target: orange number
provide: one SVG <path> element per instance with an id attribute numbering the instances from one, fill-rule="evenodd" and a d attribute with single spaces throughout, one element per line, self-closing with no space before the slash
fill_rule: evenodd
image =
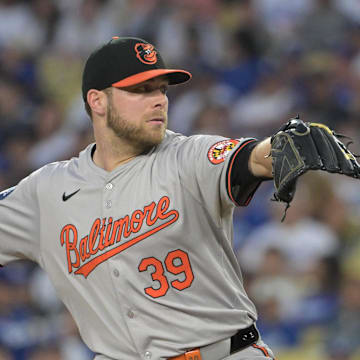
<path id="1" fill-rule="evenodd" d="M 156 269 L 151 274 L 153 280 L 159 282 L 160 286 L 157 290 L 152 287 L 148 287 L 144 289 L 146 294 L 155 298 L 163 296 L 166 294 L 169 288 L 168 280 L 164 275 L 164 270 L 162 262 L 153 257 L 149 257 L 151 258 L 146 258 L 142 260 L 138 268 L 140 272 L 147 271 L 148 267 L 152 266 Z"/>
<path id="2" fill-rule="evenodd" d="M 171 285 L 176 289 L 181 291 L 191 286 L 194 278 L 189 258 L 186 252 L 179 249 L 169 252 L 164 261 L 166 269 L 168 272 L 175 275 L 184 274 L 184 280 L 175 280 L 171 281 Z M 158 288 L 148 287 L 144 289 L 145 293 L 152 297 L 157 298 L 166 295 L 169 288 L 169 283 L 167 278 L 164 274 L 164 267 L 161 261 L 153 257 L 141 259 L 141 261 L 138 268 L 140 272 L 146 271 L 152 266 L 154 270 L 151 275 L 153 281 L 158 281 L 160 285 Z"/>
<path id="3" fill-rule="evenodd" d="M 194 276 L 191 267 L 188 255 L 183 251 L 178 249 L 178 250 L 173 251 L 168 254 L 165 260 L 166 269 L 171 273 L 177 275 L 184 272 L 185 277 L 183 281 L 177 280 L 172 281 L 171 284 L 175 289 L 181 290 L 190 287 L 194 279 Z M 174 262 L 177 258 L 181 263 L 175 266 Z"/>

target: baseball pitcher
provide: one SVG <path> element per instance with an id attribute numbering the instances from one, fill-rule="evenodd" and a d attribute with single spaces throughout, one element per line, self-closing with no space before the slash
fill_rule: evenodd
<path id="1" fill-rule="evenodd" d="M 170 359 L 177 360 L 274 359 L 274 354 L 262 340 L 256 326 L 256 309 L 244 290 L 240 268 L 232 249 L 232 214 L 235 206 L 246 206 L 261 182 L 274 177 L 276 200 L 291 203 L 297 178 L 309 169 L 318 169 L 359 177 L 359 166 L 354 157 L 331 130 L 321 124 L 304 123 L 299 119 L 292 119 L 270 138 L 260 141 L 253 138 L 234 139 L 207 135 L 185 136 L 167 130 L 168 99 L 166 94 L 168 86 L 188 81 L 192 75 L 187 71 L 167 68 L 157 49 L 141 38 L 115 38 L 94 51 L 87 60 L 83 74 L 82 90 L 85 106 L 93 125 L 95 140 L 74 159 L 46 165 L 21 181 L 18 185 L 0 193 L 0 262 L 1 266 L 18 259 L 32 259 L 48 273 L 59 295 L 76 322 L 83 340 L 96 355 L 95 360 Z"/>

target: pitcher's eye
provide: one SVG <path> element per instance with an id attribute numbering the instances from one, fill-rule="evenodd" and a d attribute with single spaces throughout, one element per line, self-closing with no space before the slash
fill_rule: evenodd
<path id="1" fill-rule="evenodd" d="M 132 90 L 137 93 L 141 93 L 148 92 L 148 87 L 145 85 L 140 85 L 142 86 L 138 86 L 134 89 Z"/>
<path id="2" fill-rule="evenodd" d="M 160 89 L 161 93 L 166 94 L 168 89 L 168 86 L 166 85 L 162 85 L 158 87 L 155 87 L 153 84 L 147 83 L 143 84 L 142 84 L 129 89 L 128 90 L 128 91 L 141 94 L 141 93 L 145 94 L 146 93 L 150 93 L 154 91 L 157 91 L 157 89 Z"/>
<path id="3" fill-rule="evenodd" d="M 142 93 L 150 93 L 155 90 L 153 86 L 150 84 L 143 84 L 145 85 L 141 85 L 137 90 L 137 92 Z"/>

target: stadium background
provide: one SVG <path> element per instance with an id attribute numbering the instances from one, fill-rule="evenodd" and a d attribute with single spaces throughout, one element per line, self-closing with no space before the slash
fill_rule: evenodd
<path id="1" fill-rule="evenodd" d="M 354 139 L 353 151 L 360 153 L 360 2 L 356 0 L 80 0 L 1 0 L 0 5 L 0 189 L 11 187 L 30 172 L 46 163 L 74 156 L 92 140 L 90 124 L 82 104 L 80 87 L 83 62 L 94 47 L 116 35 L 142 37 L 156 44 L 169 65 L 190 70 L 195 77 L 188 85 L 171 88 L 170 94 L 169 128 L 186 134 L 211 133 L 232 137 L 255 136 L 261 139 L 272 134 L 287 119 L 299 113 L 304 120 L 324 123 Z M 235 247 L 244 273 L 249 294 L 259 309 L 260 319 L 258 324 L 264 338 L 282 360 L 311 359 L 353 360 L 360 359 L 360 195 L 358 181 L 314 172 L 302 178 L 293 204 L 284 223 L 280 223 L 283 207 L 270 201 L 273 189 L 271 182 L 263 184 L 249 207 L 235 210 Z M 21 261 L 0 269 L 0 359 L 33 360 L 92 360 L 92 355 L 82 343 L 72 320 L 57 298 L 45 274 L 32 263 Z"/>

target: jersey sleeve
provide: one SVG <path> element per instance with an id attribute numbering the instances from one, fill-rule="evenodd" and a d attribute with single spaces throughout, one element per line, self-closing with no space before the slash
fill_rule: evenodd
<path id="1" fill-rule="evenodd" d="M 22 259 L 28 259 L 38 262 L 40 252 L 39 246 L 40 242 L 39 237 L 39 208 L 36 193 L 36 174 L 34 173 L 21 181 L 17 186 L 6 190 L 0 193 L 0 265 L 3 266 L 12 261 Z"/>
<path id="2" fill-rule="evenodd" d="M 250 154 L 255 147 L 259 142 L 255 140 L 244 141 L 243 146 L 240 146 L 238 150 L 233 153 L 229 162 L 226 179 L 227 183 L 227 191 L 229 196 L 236 206 L 247 206 L 250 202 L 254 194 L 263 180 L 270 180 L 270 178 L 264 177 L 257 177 L 253 175 L 249 168 L 245 165 L 249 163 Z"/>
<path id="3" fill-rule="evenodd" d="M 178 152 L 179 174 L 183 186 L 199 201 L 205 204 L 208 209 L 216 216 L 221 216 L 223 212 L 235 206 L 246 206 L 262 180 L 252 176 L 248 168 L 248 161 L 251 150 L 258 141 L 252 138 L 230 139 L 217 136 L 199 135 L 187 138 L 181 145 Z"/>

